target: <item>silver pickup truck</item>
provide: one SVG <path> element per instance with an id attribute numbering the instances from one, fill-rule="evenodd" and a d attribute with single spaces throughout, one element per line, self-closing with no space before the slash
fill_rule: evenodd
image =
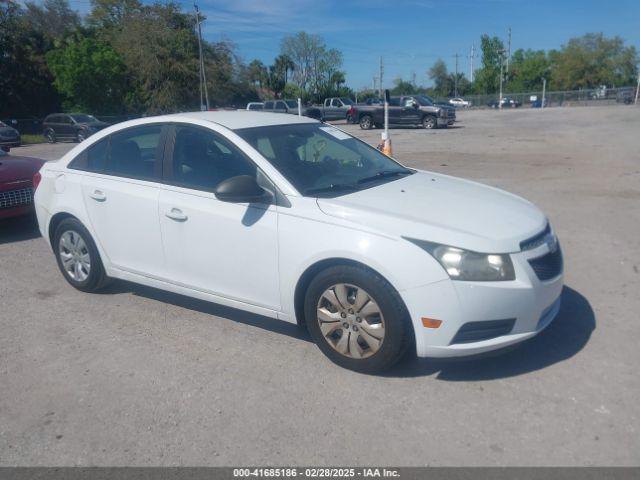
<path id="1" fill-rule="evenodd" d="M 309 108 L 315 108 L 319 111 L 321 120 L 325 121 L 332 120 L 338 120 L 345 119 L 349 122 L 348 114 L 349 110 L 355 104 L 352 100 L 346 97 L 334 97 L 330 98 L 326 98 L 322 105 L 317 105 Z"/>

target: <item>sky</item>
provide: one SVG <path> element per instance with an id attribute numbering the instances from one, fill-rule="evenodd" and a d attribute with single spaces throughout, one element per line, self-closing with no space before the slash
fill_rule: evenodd
<path id="1" fill-rule="evenodd" d="M 343 52 L 347 84 L 356 89 L 372 86 L 374 75 L 378 75 L 379 59 L 382 55 L 384 67 L 383 87 L 391 87 L 396 77 L 411 81 L 415 72 L 416 84 L 430 85 L 426 71 L 437 59 L 443 58 L 451 72 L 455 70 L 457 52 L 459 71 L 469 76 L 471 45 L 476 47 L 475 67 L 479 66 L 479 44 L 482 33 L 500 37 L 507 44 L 509 26 L 512 32 L 511 50 L 526 48 L 547 50 L 558 48 L 570 38 L 589 32 L 602 32 L 607 36 L 617 35 L 640 50 L 640 0 L 330 0 L 197 0 L 200 10 L 208 18 L 203 25 L 203 36 L 210 41 L 227 40 L 235 44 L 238 54 L 247 63 L 256 58 L 269 66 L 279 53 L 282 37 L 301 31 L 321 35 L 329 48 L 336 48 Z M 70 0 L 71 6 L 83 12 L 88 8 L 88 0 Z M 186 9 L 193 10 L 193 0 L 177 0 Z"/>

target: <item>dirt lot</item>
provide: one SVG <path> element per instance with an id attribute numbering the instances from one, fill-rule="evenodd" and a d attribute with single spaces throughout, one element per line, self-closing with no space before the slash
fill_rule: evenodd
<path id="1" fill-rule="evenodd" d="M 560 315 L 544 333 L 517 349 L 497 357 L 471 361 L 407 360 L 385 376 L 364 376 L 334 367 L 295 326 L 121 282 L 103 294 L 91 295 L 75 291 L 60 277 L 53 256 L 29 221 L 0 222 L 0 465 L 247 465 L 266 464 L 499 465 L 640 465 L 640 317 L 640 108 L 616 106 L 536 110 L 460 112 L 458 126 L 445 130 L 393 129 L 392 136 L 395 156 L 405 164 L 478 180 L 524 196 L 544 208 L 558 232 L 566 257 L 566 288 Z M 21 147 L 13 153 L 56 158 L 72 144 Z M 380 131 L 363 132 L 356 126 L 345 127 L 373 144 L 378 142 Z"/>

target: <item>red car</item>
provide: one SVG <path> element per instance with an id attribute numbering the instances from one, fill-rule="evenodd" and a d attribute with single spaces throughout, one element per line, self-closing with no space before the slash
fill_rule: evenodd
<path id="1" fill-rule="evenodd" d="M 14 217 L 28 214 L 33 211 L 33 192 L 34 190 L 33 179 L 45 162 L 40 159 L 26 157 L 12 156 L 2 149 L 0 149 L 0 219 Z"/>

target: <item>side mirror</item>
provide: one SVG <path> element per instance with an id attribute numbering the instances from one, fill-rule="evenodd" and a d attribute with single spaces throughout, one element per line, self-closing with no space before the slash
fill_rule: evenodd
<path id="1" fill-rule="evenodd" d="M 224 202 L 239 203 L 267 203 L 271 198 L 271 194 L 263 188 L 259 186 L 255 178 L 247 175 L 242 175 L 230 178 L 219 183 L 214 192 L 216 198 Z"/>

